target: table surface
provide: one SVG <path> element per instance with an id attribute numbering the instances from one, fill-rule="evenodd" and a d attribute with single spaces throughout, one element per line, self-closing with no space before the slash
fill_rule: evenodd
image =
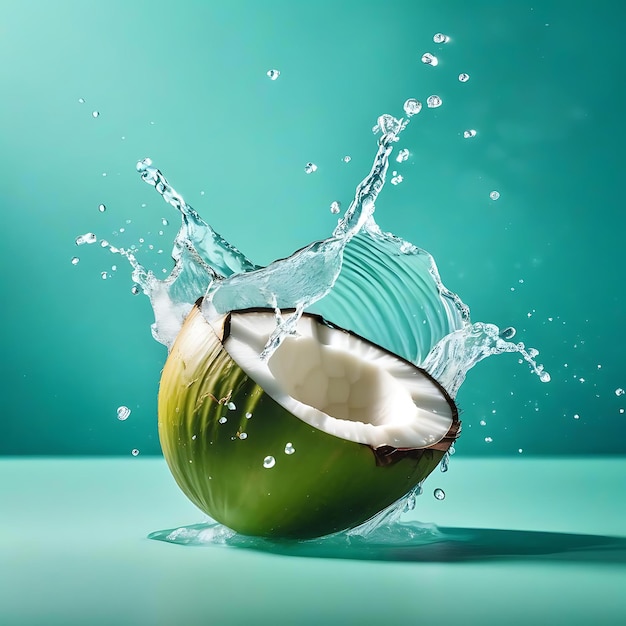
<path id="1" fill-rule="evenodd" d="M 310 546 L 271 545 L 244 548 L 220 545 L 183 546 L 147 539 L 149 532 L 203 521 L 203 516 L 179 491 L 161 458 L 122 459 L 0 459 L 0 623 L 4 625 L 249 624 L 375 624 L 433 619 L 440 624 L 626 624 L 626 460 L 615 458 L 539 459 L 452 459 L 448 473 L 436 472 L 429 478 L 415 510 L 403 517 L 405 523 L 432 522 L 441 528 L 445 538 L 423 546 L 369 546 L 365 549 L 325 549 L 323 541 Z M 438 486 L 447 492 L 442 502 L 431 495 Z"/>

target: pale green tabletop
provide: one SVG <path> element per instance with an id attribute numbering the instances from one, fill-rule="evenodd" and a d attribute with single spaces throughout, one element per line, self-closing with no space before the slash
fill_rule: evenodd
<path id="1" fill-rule="evenodd" d="M 431 475 L 414 511 L 404 519 L 436 523 L 450 538 L 424 546 L 360 550 L 324 550 L 322 545 L 305 549 L 278 545 L 268 550 L 242 549 L 227 546 L 187 547 L 146 539 L 149 532 L 202 521 L 202 516 L 179 492 L 162 460 L 137 457 L 132 459 L 0 460 L 0 625 L 52 624 L 188 624 L 349 624 L 416 623 L 426 619 L 439 624 L 626 624 L 626 461 L 616 459 L 486 460 L 453 458 L 449 472 Z M 445 490 L 446 498 L 440 502 L 431 495 L 437 486 Z"/>

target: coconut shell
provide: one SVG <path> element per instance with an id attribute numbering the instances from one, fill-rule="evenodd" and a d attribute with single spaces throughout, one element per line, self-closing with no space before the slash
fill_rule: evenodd
<path id="1" fill-rule="evenodd" d="M 229 330 L 230 313 L 209 325 L 197 304 L 189 314 L 172 348 L 162 373 L 158 400 L 159 436 L 166 461 L 177 483 L 193 503 L 215 520 L 242 534 L 279 538 L 303 539 L 321 536 L 359 525 L 402 497 L 433 471 L 461 430 L 457 411 L 452 400 L 443 392 L 453 408 L 453 422 L 446 437 L 431 447 L 419 449 L 397 449 L 387 446 L 376 448 L 339 438 L 311 426 L 290 413 L 260 388 L 234 361 L 223 346 Z"/>

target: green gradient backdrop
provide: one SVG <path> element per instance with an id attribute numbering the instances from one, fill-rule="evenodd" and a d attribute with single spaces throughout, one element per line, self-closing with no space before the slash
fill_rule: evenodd
<path id="1" fill-rule="evenodd" d="M 216 229 L 258 263 L 269 262 L 331 232 L 336 219 L 327 208 L 333 199 L 346 203 L 369 167 L 377 145 L 370 129 L 380 113 L 400 114 L 404 99 L 438 93 L 445 101 L 441 109 L 421 111 L 398 146 L 411 149 L 411 160 L 397 167 L 405 182 L 385 189 L 376 208 L 379 224 L 435 254 L 444 282 L 470 305 L 473 319 L 518 327 L 518 339 L 537 347 L 553 381 L 545 386 L 510 354 L 481 363 L 470 374 L 458 397 L 466 429 L 456 449 L 463 454 L 625 453 L 626 396 L 617 397 L 615 388 L 626 387 L 623 327 L 625 313 L 623 167 L 626 54 L 622 30 L 625 10 L 612 1 L 413 1 L 221 2 L 91 2 L 4 0 L 0 25 L 0 187 L 3 215 L 0 243 L 2 266 L 2 407 L 0 454 L 127 454 L 136 447 L 144 454 L 160 452 L 156 432 L 156 393 L 165 350 L 150 338 L 151 309 L 145 297 L 130 295 L 130 273 L 124 263 L 96 245 L 75 248 L 74 237 L 89 230 L 124 247 L 146 238 L 138 256 L 153 269 L 167 268 L 177 218 L 135 172 L 135 160 L 148 156 Z M 425 67 L 419 59 L 426 50 L 440 55 L 439 67 Z M 126 423 L 116 420 L 116 408 L 123 403 L 133 410 Z M 453 38 L 445 47 L 433 44 L 432 35 L 441 30 Z M 479 130 L 474 141 L 460 138 L 465 127 Z M 308 160 L 320 168 L 309 177 L 302 170 Z M 275 66 L 281 77 L 273 83 L 264 73 Z M 99 277 L 114 264 L 119 267 L 107 281 Z M 464 70 L 472 77 L 465 85 L 455 78 Z M 492 188 L 502 193 L 497 203 L 488 199 Z"/>

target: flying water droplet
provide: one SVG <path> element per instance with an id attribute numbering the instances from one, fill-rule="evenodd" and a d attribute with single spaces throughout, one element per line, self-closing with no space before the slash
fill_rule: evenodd
<path id="1" fill-rule="evenodd" d="M 485 441 L 486 443 L 490 443 L 494 441 L 493 440 L 492 437 L 485 437 Z"/>
<path id="2" fill-rule="evenodd" d="M 494 190 L 495 191 L 490 192 L 489 196 L 491 200 L 498 200 L 500 196 L 500 194 L 498 191 Z"/>
<path id="3" fill-rule="evenodd" d="M 287 443 L 284 450 L 285 454 L 290 455 L 294 454 L 295 453 L 295 449 L 292 443 L 290 442 L 288 443 Z"/>
<path id="4" fill-rule="evenodd" d="M 390 181 L 392 185 L 396 185 L 400 184 L 403 180 L 403 179 L 402 175 L 396 175 L 392 177 Z"/>
<path id="5" fill-rule="evenodd" d="M 266 75 L 273 81 L 277 80 L 278 79 L 280 75 L 280 71 L 276 69 L 272 69 L 268 71 L 267 71 Z"/>
<path id="6" fill-rule="evenodd" d="M 138 284 L 134 284 L 131 288 L 131 293 L 134 295 L 138 295 L 140 292 L 140 287 Z"/>
<path id="7" fill-rule="evenodd" d="M 622 388 L 617 388 L 615 391 L 615 395 L 617 396 L 621 396 L 625 394 L 626 393 L 624 389 Z"/>
<path id="8" fill-rule="evenodd" d="M 247 433 L 243 432 L 240 432 L 238 436 L 240 440 L 244 440 L 247 439 L 248 436 Z"/>
<path id="9" fill-rule="evenodd" d="M 477 131 L 473 129 L 469 129 L 464 131 L 463 136 L 465 138 L 472 138 L 476 136 L 477 132 Z"/>
<path id="10" fill-rule="evenodd" d="M 340 213 L 340 209 L 341 207 L 340 202 L 337 201 L 333 201 L 330 206 L 330 209 L 331 213 L 336 214 Z"/>
<path id="11" fill-rule="evenodd" d="M 310 162 L 305 165 L 305 166 L 304 170 L 306 174 L 310 174 L 316 171 L 317 169 L 317 165 L 311 162 Z"/>
<path id="12" fill-rule="evenodd" d="M 230 411 L 236 410 L 236 406 L 235 403 L 231 401 L 232 402 L 228 402 L 227 407 Z"/>
<path id="13" fill-rule="evenodd" d="M 443 489 L 438 488 L 436 489 L 435 489 L 433 493 L 434 497 L 438 500 L 444 500 L 446 496 L 446 495 Z"/>
<path id="14" fill-rule="evenodd" d="M 84 104 L 85 103 L 85 99 L 81 97 L 81 98 L 78 99 L 78 101 L 80 104 Z"/>
<path id="15" fill-rule="evenodd" d="M 123 405 L 117 408 L 117 419 L 121 421 L 125 421 L 130 415 L 131 414 L 131 410 L 126 406 Z"/>
<path id="16" fill-rule="evenodd" d="M 417 114 L 421 111 L 422 107 L 421 102 L 414 98 L 410 98 L 405 101 L 403 108 L 406 114 L 410 117 Z"/>
<path id="17" fill-rule="evenodd" d="M 100 113 L 99 112 L 94 110 L 92 113 L 92 117 L 95 118 L 99 117 Z"/>
<path id="18" fill-rule="evenodd" d="M 436 33 L 433 37 L 433 42 L 439 44 L 444 44 L 449 42 L 450 38 L 446 35 L 442 33 Z"/>
<path id="19" fill-rule="evenodd" d="M 463 83 L 467 82 L 468 81 L 470 77 L 469 74 L 465 73 L 460 73 L 458 77 L 458 80 Z"/>
<path id="20" fill-rule="evenodd" d="M 430 53 L 424 53 L 421 59 L 422 63 L 426 64 L 427 65 L 436 66 L 438 65 L 438 61 L 437 57 Z"/>
<path id="21" fill-rule="evenodd" d="M 97 239 L 94 233 L 89 232 L 79 236 L 76 238 L 75 243 L 78 246 L 86 244 L 93 244 Z"/>
<path id="22" fill-rule="evenodd" d="M 248 412 L 245 415 L 246 419 L 251 419 L 252 417 L 252 413 Z"/>
<path id="23" fill-rule="evenodd" d="M 74 257 L 71 259 L 71 263 L 74 265 L 77 265 L 79 263 L 80 259 L 79 257 Z"/>
<path id="24" fill-rule="evenodd" d="M 133 449 L 131 452 L 132 455 L 135 456 L 135 457 L 139 455 L 139 450 L 137 449 Z"/>
<path id="25" fill-rule="evenodd" d="M 427 104 L 428 108 L 437 108 L 442 105 L 442 101 L 440 97 L 436 95 L 432 95 L 427 98 Z"/>
<path id="26" fill-rule="evenodd" d="M 349 163 L 351 160 L 351 156 L 348 155 L 344 156 L 343 159 L 342 159 L 344 163 Z"/>
<path id="27" fill-rule="evenodd" d="M 396 157 L 396 160 L 399 164 L 408 160 L 410 154 L 408 149 L 401 149 Z"/>
<path id="28" fill-rule="evenodd" d="M 227 418 L 224 416 L 223 416 L 217 421 L 221 424 L 223 424 L 227 422 Z"/>
<path id="29" fill-rule="evenodd" d="M 169 225 L 169 221 L 165 218 L 162 218 L 161 223 L 162 221 L 162 225 L 166 226 Z"/>
<path id="30" fill-rule="evenodd" d="M 101 275 L 102 280 L 106 280 L 109 276 L 107 272 L 102 270 Z"/>
<path id="31" fill-rule="evenodd" d="M 276 462 L 275 458 L 272 456 L 266 456 L 263 461 L 263 467 L 266 468 L 271 468 L 275 466 Z"/>

